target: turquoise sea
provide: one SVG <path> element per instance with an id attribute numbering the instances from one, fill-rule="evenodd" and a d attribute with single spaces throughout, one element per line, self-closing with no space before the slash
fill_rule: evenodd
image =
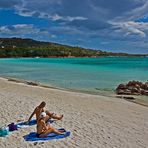
<path id="1" fill-rule="evenodd" d="M 95 92 L 102 90 L 114 90 L 119 83 L 125 83 L 131 80 L 148 81 L 148 57 L 135 57 L 131 58 L 127 57 L 101 57 L 99 58 L 10 58 L 0 59 L 0 76 L 17 78 L 25 80 L 29 80 L 45 84 L 50 86 L 59 87 L 77 90 L 81 90 Z"/>

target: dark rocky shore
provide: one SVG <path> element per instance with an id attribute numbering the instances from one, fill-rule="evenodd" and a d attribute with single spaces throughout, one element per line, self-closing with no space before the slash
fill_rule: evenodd
<path id="1" fill-rule="evenodd" d="M 136 81 L 130 81 L 126 84 L 119 84 L 117 88 L 116 89 L 116 93 L 119 95 L 148 95 L 148 82 L 142 83 L 144 82 Z"/>

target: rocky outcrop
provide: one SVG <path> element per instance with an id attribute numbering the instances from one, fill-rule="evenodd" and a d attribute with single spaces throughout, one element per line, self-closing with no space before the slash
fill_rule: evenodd
<path id="1" fill-rule="evenodd" d="M 116 87 L 116 92 L 117 94 L 132 95 L 148 95 L 148 82 L 144 83 L 139 81 L 130 81 L 126 84 L 119 84 L 117 88 Z"/>

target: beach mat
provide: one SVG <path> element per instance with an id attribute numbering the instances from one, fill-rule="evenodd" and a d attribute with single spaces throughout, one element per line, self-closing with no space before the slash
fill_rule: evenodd
<path id="1" fill-rule="evenodd" d="M 50 134 L 46 137 L 42 138 L 38 137 L 36 132 L 32 132 L 25 136 L 24 137 L 25 140 L 28 141 L 43 141 L 56 139 L 60 139 L 65 138 L 69 136 L 70 136 L 70 131 L 67 131 L 65 132 L 61 135 L 53 133 Z M 61 130 L 60 128 L 59 130 Z M 63 131 L 63 128 L 62 129 Z"/>
<path id="2" fill-rule="evenodd" d="M 34 120 L 31 120 L 27 125 L 26 122 L 23 122 L 17 123 L 17 127 L 20 128 L 22 128 L 30 126 L 36 125 L 37 123 L 36 119 L 32 119 Z M 48 124 L 49 122 L 50 124 L 56 121 L 54 120 L 48 120 Z"/>

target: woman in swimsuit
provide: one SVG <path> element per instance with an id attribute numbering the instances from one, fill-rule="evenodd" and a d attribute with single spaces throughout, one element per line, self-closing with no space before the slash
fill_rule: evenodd
<path id="1" fill-rule="evenodd" d="M 46 124 L 46 113 L 44 112 L 42 112 L 37 122 L 37 131 L 38 137 L 45 137 L 49 134 L 51 133 L 62 134 L 66 131 L 64 130 L 58 130 L 54 128 L 54 127 L 49 124 Z"/>

